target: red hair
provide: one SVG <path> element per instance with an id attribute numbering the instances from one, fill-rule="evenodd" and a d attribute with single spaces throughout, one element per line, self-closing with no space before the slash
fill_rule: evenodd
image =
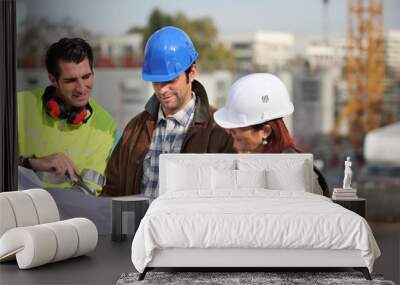
<path id="1" fill-rule="evenodd" d="M 303 152 L 295 146 L 292 137 L 291 137 L 287 128 L 282 118 L 271 120 L 255 126 L 252 126 L 256 129 L 260 129 L 264 126 L 269 125 L 271 128 L 271 133 L 268 139 L 268 144 L 262 148 L 262 153 L 281 153 L 286 150 L 291 148 L 297 152 Z"/>

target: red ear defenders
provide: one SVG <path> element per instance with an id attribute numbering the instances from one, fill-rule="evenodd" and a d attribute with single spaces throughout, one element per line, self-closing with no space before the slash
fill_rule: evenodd
<path id="1" fill-rule="evenodd" d="M 78 126 L 84 123 L 89 119 L 92 114 L 92 107 L 88 104 L 84 107 L 81 108 L 73 107 L 71 111 L 67 111 L 64 101 L 60 97 L 52 95 L 55 91 L 53 86 L 46 87 L 46 89 L 42 97 L 42 100 L 47 113 L 52 117 L 60 119 L 66 119 L 67 123 L 68 123 L 74 126 Z"/>

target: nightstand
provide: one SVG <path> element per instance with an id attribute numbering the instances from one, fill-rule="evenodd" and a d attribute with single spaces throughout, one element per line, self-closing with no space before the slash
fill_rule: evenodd
<path id="1" fill-rule="evenodd" d="M 133 236 L 138 228 L 141 220 L 144 216 L 149 206 L 150 202 L 150 198 L 142 195 L 133 195 L 129 196 L 116 197 L 112 198 L 112 241 L 123 241 L 129 236 Z"/>
<path id="2" fill-rule="evenodd" d="M 356 213 L 365 218 L 366 214 L 366 199 L 362 198 L 355 198 L 357 199 L 345 200 L 340 200 L 332 199 L 333 202 L 338 204 L 345 208 L 350 210 Z"/>

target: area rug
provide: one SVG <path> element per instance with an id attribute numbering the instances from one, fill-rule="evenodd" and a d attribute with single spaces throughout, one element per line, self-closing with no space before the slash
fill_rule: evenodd
<path id="1" fill-rule="evenodd" d="M 128 273 L 122 274 L 116 284 L 119 285 L 131 285 L 138 284 L 142 285 L 149 284 L 156 284 L 161 285 L 165 284 L 176 285 L 196 284 L 231 285 L 235 284 L 239 285 L 254 284 L 281 285 L 314 284 L 336 285 L 357 284 L 363 284 L 396 285 L 391 281 L 386 280 L 380 275 L 372 275 L 373 281 L 366 280 L 361 272 L 148 272 L 144 280 L 138 281 L 139 273 Z"/>

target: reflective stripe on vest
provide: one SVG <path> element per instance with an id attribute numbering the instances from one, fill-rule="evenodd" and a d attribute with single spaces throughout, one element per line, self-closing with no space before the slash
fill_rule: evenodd
<path id="1" fill-rule="evenodd" d="M 106 167 L 107 161 L 117 133 L 115 122 L 108 112 L 103 108 L 94 100 L 90 97 L 90 103 L 93 109 L 93 114 L 86 124 L 76 127 L 69 125 L 66 121 L 53 118 L 47 114 L 43 107 L 42 99 L 43 89 L 37 89 L 37 90 L 18 93 L 18 133 L 19 155 L 24 156 L 32 156 L 41 157 L 60 152 L 69 158 L 85 180 L 93 182 L 90 187 L 95 189 L 99 194 L 104 183 L 104 178 L 102 179 L 97 175 L 81 171 L 86 168 L 94 170 L 102 175 Z M 66 178 L 57 177 L 53 179 L 46 174 L 41 176 L 44 187 L 49 188 L 55 187 L 66 188 L 71 188 L 72 183 Z M 56 183 L 52 184 L 44 181 L 55 181 Z"/>

